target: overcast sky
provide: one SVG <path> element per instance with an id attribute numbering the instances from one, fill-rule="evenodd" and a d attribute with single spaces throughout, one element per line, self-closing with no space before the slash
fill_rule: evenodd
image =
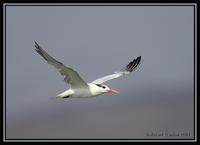
<path id="1" fill-rule="evenodd" d="M 98 138 L 102 139 L 109 138 L 137 139 L 144 138 L 159 138 L 146 135 L 149 133 L 178 133 L 180 136 L 161 136 L 161 138 L 193 138 L 193 121 L 194 97 L 193 93 L 194 28 L 194 19 L 193 6 L 6 6 L 6 138 L 9 139 L 57 139 Z M 110 74 L 120 69 L 129 63 L 134 58 L 141 56 L 142 61 L 140 67 L 132 73 L 126 76 L 108 82 L 107 85 L 120 91 L 120 94 L 115 95 L 109 94 L 104 94 L 94 98 L 88 98 L 84 99 L 72 98 L 61 100 L 49 99 L 69 88 L 64 82 L 62 77 L 55 68 L 46 63 L 34 50 L 34 41 L 37 41 L 39 45 L 51 55 L 63 63 L 75 69 L 86 82 L 90 82 L 99 77 Z M 180 133 L 189 133 L 189 136 L 181 136 Z"/>

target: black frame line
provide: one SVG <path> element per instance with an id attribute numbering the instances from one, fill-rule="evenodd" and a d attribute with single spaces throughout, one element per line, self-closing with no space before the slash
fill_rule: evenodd
<path id="1" fill-rule="evenodd" d="M 196 8 L 194 8 L 198 5 L 195 3 L 187 4 L 189 3 L 183 3 L 182 5 L 178 4 L 150 4 L 148 5 L 148 2 L 146 5 L 142 4 L 134 4 L 126 5 L 128 4 L 106 5 L 99 4 L 95 5 L 93 4 L 89 5 L 85 4 L 81 5 L 67 4 L 69 5 L 63 4 L 57 4 L 49 3 L 49 5 L 45 4 L 34 4 L 36 3 L 30 4 L 28 5 L 27 3 L 23 4 L 19 3 L 13 4 L 5 3 L 3 6 L 3 11 L 4 25 L 5 30 L 3 31 L 4 41 L 4 43 L 3 41 L 5 48 L 2 50 L 4 50 L 4 54 L 3 54 L 5 59 L 4 64 L 5 69 L 4 71 L 5 79 L 4 84 L 5 82 L 4 92 L 5 90 L 5 96 L 3 102 L 3 109 L 5 110 L 4 115 L 4 119 L 3 119 L 5 127 L 4 125 L 3 129 L 5 130 L 3 130 L 5 134 L 3 135 L 4 141 L 10 142 L 15 141 L 36 141 L 34 142 L 41 141 L 50 141 L 54 140 L 55 142 L 58 141 L 79 141 L 83 140 L 84 141 L 88 140 L 93 141 L 99 141 L 97 140 L 104 141 L 126 141 L 145 141 L 143 142 L 150 141 L 158 141 L 156 142 L 163 141 L 197 141 L 196 125 L 196 116 L 195 116 L 197 112 L 195 109 L 197 107 L 196 104 L 197 99 L 195 96 L 196 92 L 196 75 L 196 68 L 195 70 L 196 64 L 195 62 L 196 58 L 196 53 L 195 55 L 196 49 L 196 36 L 197 38 L 196 32 L 195 30 L 197 29 L 196 26 Z M 148 139 L 147 138 L 131 139 L 107 139 L 65 139 L 10 139 L 6 138 L 6 7 L 9 6 L 52 6 L 193 6 L 194 10 L 194 33 L 194 42 L 193 40 L 194 46 L 194 81 L 194 93 L 193 91 L 194 97 L 194 115 L 194 131 L 193 138 L 189 139 L 188 137 L 188 139 L 162 138 L 157 139 L 152 138 Z"/>
<path id="2" fill-rule="evenodd" d="M 5 50 L 4 48 L 4 54 L 3 54 L 5 59 L 4 64 L 5 62 L 4 66 L 5 68 L 4 72 L 5 71 L 4 73 L 5 77 L 5 81 L 4 79 L 5 83 L 4 81 L 5 85 L 4 88 L 5 88 L 4 92 L 5 94 L 4 99 L 5 99 L 3 103 L 5 104 L 3 106 L 5 107 L 3 109 L 5 110 L 4 115 L 5 119 L 4 117 L 4 123 L 5 125 L 3 129 L 4 129 L 5 133 L 4 136 L 6 140 L 6 6 L 4 7 L 3 8 L 4 12 L 2 13 L 5 13 L 5 15 L 3 15 L 5 20 L 4 24 L 5 30 L 3 32 L 5 36 L 4 39 L 5 42 L 4 43 Z"/>
<path id="3" fill-rule="evenodd" d="M 70 5 L 61 4 L 53 5 L 49 4 L 51 5 L 41 4 L 34 4 L 26 5 L 28 4 L 21 5 L 15 4 L 17 5 L 11 4 L 7 4 L 7 6 L 189 6 L 194 6 L 194 4 L 190 4 L 190 5 L 189 4 L 177 5 L 168 4 L 164 5 L 159 4 L 155 5 L 144 5 L 140 4 L 130 5 L 81 5 L 69 4 Z"/>

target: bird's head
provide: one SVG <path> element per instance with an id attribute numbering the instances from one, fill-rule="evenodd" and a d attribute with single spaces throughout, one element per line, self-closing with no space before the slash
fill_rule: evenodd
<path id="1" fill-rule="evenodd" d="M 107 86 L 103 84 L 96 84 L 94 85 L 98 86 L 99 90 L 100 90 L 104 93 L 108 93 L 117 94 L 120 92 Z"/>

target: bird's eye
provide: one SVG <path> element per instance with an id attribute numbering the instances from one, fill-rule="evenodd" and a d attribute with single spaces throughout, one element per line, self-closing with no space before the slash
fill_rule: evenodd
<path id="1" fill-rule="evenodd" d="M 105 89 L 107 87 L 100 85 L 102 84 L 95 84 L 98 86 Z"/>

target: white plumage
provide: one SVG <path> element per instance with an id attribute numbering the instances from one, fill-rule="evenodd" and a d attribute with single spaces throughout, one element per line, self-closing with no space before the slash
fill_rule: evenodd
<path id="1" fill-rule="evenodd" d="M 115 94 L 120 93 L 116 90 L 112 89 L 109 87 L 103 84 L 103 83 L 108 81 L 119 77 L 124 75 L 128 74 L 134 70 L 138 67 L 141 61 L 141 56 L 138 57 L 132 61 L 124 68 L 110 75 L 103 77 L 97 79 L 90 83 L 86 83 L 79 75 L 77 72 L 68 66 L 66 66 L 62 63 L 58 61 L 52 57 L 45 51 L 35 42 L 36 51 L 50 64 L 54 66 L 60 73 L 60 74 L 64 76 L 64 81 L 68 84 L 70 85 L 70 89 L 69 89 L 58 95 L 57 94 L 57 98 L 79 97 L 92 97 L 103 94 L 104 93 L 111 93 Z"/>

